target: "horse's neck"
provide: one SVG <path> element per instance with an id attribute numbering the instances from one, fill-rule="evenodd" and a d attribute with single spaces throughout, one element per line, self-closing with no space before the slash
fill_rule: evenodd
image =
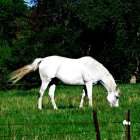
<path id="1" fill-rule="evenodd" d="M 114 78 L 113 79 L 112 75 L 108 75 L 107 77 L 102 78 L 100 82 L 101 82 L 108 92 L 114 91 L 116 88 L 116 84 Z"/>

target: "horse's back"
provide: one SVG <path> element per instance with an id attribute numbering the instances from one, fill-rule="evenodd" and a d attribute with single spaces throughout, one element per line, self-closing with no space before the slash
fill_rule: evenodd
<path id="1" fill-rule="evenodd" d="M 74 59 L 58 56 L 50 56 L 45 58 L 44 58 L 39 67 L 39 69 L 41 77 L 46 77 L 44 76 L 51 78 L 57 77 L 58 78 L 64 82 L 67 83 L 73 83 L 71 84 L 78 83 L 82 83 L 82 85 L 84 81 L 87 81 L 92 80 L 96 82 L 102 74 L 104 72 L 101 70 L 106 70 L 100 63 L 91 57 L 87 56 L 76 59 Z"/>
<path id="2" fill-rule="evenodd" d="M 54 56 L 51 56 L 47 57 L 43 58 L 43 59 L 39 66 L 39 72 L 42 79 L 42 77 L 53 78 L 55 76 L 55 72 L 56 73 L 60 63 L 62 63 L 60 61 L 60 57 Z"/>
<path id="3" fill-rule="evenodd" d="M 65 83 L 70 84 L 83 84 L 82 74 L 82 70 L 84 66 L 83 65 L 82 61 L 79 59 L 74 59 L 68 58 L 57 56 L 50 56 L 45 58 L 44 58 L 39 67 L 39 70 L 41 78 L 47 77 L 48 78 L 52 78 L 56 77 Z"/>

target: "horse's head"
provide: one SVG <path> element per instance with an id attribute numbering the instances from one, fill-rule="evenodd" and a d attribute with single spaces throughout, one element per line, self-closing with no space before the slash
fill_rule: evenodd
<path id="1" fill-rule="evenodd" d="M 120 91 L 117 87 L 114 91 L 109 91 L 108 94 L 107 99 L 109 102 L 111 107 L 119 107 L 119 101 Z"/>

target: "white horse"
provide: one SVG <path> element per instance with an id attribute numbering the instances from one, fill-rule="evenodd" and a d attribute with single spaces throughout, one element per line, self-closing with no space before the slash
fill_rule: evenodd
<path id="1" fill-rule="evenodd" d="M 92 85 L 97 83 L 98 81 L 103 84 L 103 85 L 106 89 L 108 93 L 107 99 L 109 102 L 111 107 L 118 107 L 119 105 L 119 92 L 120 92 L 112 76 L 106 68 L 100 63 L 94 59 L 90 57 L 84 57 L 77 59 L 73 59 L 57 56 L 48 56 L 50 57 L 42 58 L 38 58 L 34 60 L 32 64 L 27 65 L 13 72 L 9 80 L 10 81 L 14 84 L 15 83 L 23 77 L 23 76 L 32 71 L 35 71 L 39 66 L 39 72 L 42 83 L 38 96 L 38 109 L 42 109 L 42 98 L 45 91 L 50 82 L 52 83 L 51 84 L 49 90 L 49 95 L 54 109 L 58 109 L 57 108 L 54 98 L 54 94 L 56 86 L 55 83 L 51 82 L 52 80 L 53 78 L 57 78 L 61 80 L 63 82 L 67 84 L 76 85 L 84 85 L 85 87 L 83 91 L 81 100 L 80 105 L 80 107 L 83 107 L 83 104 L 85 96 L 87 95 L 89 100 L 89 106 L 92 106 Z"/>

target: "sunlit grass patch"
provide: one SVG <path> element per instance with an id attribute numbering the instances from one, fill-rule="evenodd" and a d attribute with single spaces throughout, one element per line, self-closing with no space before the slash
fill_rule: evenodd
<path id="1" fill-rule="evenodd" d="M 84 86 L 57 86 L 56 91 L 55 97 L 56 103 L 59 109 L 58 110 L 54 110 L 48 95 L 48 91 L 45 92 L 43 99 L 43 104 L 44 108 L 41 111 L 37 109 L 37 97 L 39 89 L 32 89 L 27 91 L 19 90 L 14 90 L 5 92 L 1 91 L 0 94 L 0 136 L 10 136 L 6 139 L 27 139 L 31 140 L 36 139 L 42 140 L 46 139 L 55 140 L 61 139 L 68 140 L 82 140 L 80 139 L 89 140 L 96 140 L 95 129 L 93 123 L 93 109 L 97 110 L 99 125 L 100 130 L 102 139 L 106 139 L 117 140 L 117 139 L 124 140 L 126 127 L 122 124 L 126 117 L 126 112 L 129 108 L 131 115 L 131 121 L 132 139 L 140 139 L 140 133 L 136 133 L 136 131 L 140 131 L 140 124 L 138 123 L 140 119 L 140 108 L 139 110 L 140 102 L 139 94 L 140 84 L 133 85 L 127 84 L 119 85 L 121 92 L 120 100 L 120 104 L 119 108 L 111 108 L 106 98 L 107 97 L 107 93 L 103 87 L 99 85 L 93 86 L 93 107 L 88 107 L 88 98 L 86 97 L 83 109 L 79 108 L 83 87 Z M 5 140 L 5 137 L 0 137 L 0 139 Z"/>

